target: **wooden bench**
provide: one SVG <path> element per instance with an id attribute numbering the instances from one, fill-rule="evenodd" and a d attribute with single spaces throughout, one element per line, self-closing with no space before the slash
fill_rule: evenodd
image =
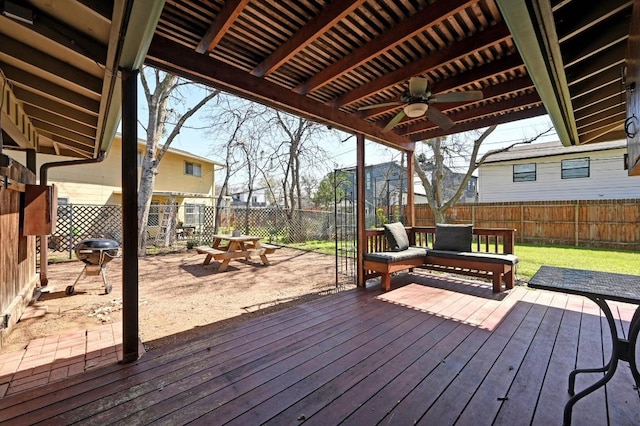
<path id="1" fill-rule="evenodd" d="M 519 258 L 513 254 L 514 248 L 514 229 L 495 228 L 473 228 L 474 244 L 472 252 L 458 252 L 432 249 L 435 238 L 435 227 L 415 227 L 406 229 L 412 246 L 407 253 L 389 251 L 383 229 L 366 230 L 367 245 L 364 257 L 364 280 L 380 276 L 382 285 L 385 291 L 391 290 L 390 279 L 392 273 L 404 270 L 412 270 L 416 267 L 470 276 L 491 279 L 493 286 L 493 292 L 499 292 L 503 290 L 503 284 L 508 289 L 514 288 L 515 280 L 514 270 Z"/>

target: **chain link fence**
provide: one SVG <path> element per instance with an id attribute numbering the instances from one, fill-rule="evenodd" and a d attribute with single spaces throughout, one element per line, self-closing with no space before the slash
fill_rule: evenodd
<path id="1" fill-rule="evenodd" d="M 282 245 L 297 244 L 309 241 L 335 241 L 335 220 L 333 211 L 297 210 L 290 212 L 277 208 L 255 208 L 229 207 L 221 210 L 217 230 L 215 226 L 215 209 L 209 206 L 199 205 L 156 205 L 150 208 L 147 230 L 147 245 L 151 247 L 180 246 L 190 246 L 202 244 L 211 244 L 215 233 L 229 233 L 238 228 L 242 233 L 259 236 L 269 242 Z M 48 237 L 48 248 L 51 253 L 67 253 L 71 259 L 75 247 L 80 241 L 91 238 L 107 238 L 122 243 L 122 214 L 120 205 L 88 205 L 68 204 L 58 206 L 56 231 Z M 41 244 L 38 238 L 38 252 Z"/>

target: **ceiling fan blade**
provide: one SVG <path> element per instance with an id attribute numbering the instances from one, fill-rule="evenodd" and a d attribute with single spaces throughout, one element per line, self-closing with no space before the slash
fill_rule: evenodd
<path id="1" fill-rule="evenodd" d="M 363 106 L 358 108 L 358 110 L 366 110 L 378 108 L 383 107 L 392 106 L 403 105 L 403 103 L 401 102 L 395 101 L 397 102 L 390 102 Z"/>
<path id="2" fill-rule="evenodd" d="M 455 102 L 460 102 L 481 100 L 483 97 L 482 91 L 465 91 L 461 92 L 453 92 L 433 95 L 429 100 L 430 103 Z"/>
<path id="3" fill-rule="evenodd" d="M 428 79 L 420 77 L 412 77 L 409 81 L 409 92 L 412 97 L 417 97 L 421 96 L 425 94 L 428 86 Z"/>
<path id="4" fill-rule="evenodd" d="M 430 106 L 426 113 L 426 117 L 433 123 L 444 130 L 449 130 L 454 124 L 452 120 L 435 107 Z"/>
<path id="5" fill-rule="evenodd" d="M 389 122 L 383 129 L 382 132 L 384 133 L 388 132 L 394 128 L 406 115 L 406 113 L 402 110 L 392 119 Z"/>

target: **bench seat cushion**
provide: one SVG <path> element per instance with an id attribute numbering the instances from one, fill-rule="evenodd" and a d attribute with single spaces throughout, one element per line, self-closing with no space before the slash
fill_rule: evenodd
<path id="1" fill-rule="evenodd" d="M 427 264 L 430 257 L 437 258 L 437 257 L 444 258 L 464 260 L 473 260 L 499 264 L 508 264 L 513 265 L 517 264 L 519 260 L 517 256 L 512 254 L 503 254 L 479 252 L 461 252 L 441 250 L 429 250 L 427 257 Z"/>
<path id="2" fill-rule="evenodd" d="M 413 246 L 401 251 L 396 251 L 380 252 L 368 253 L 364 254 L 364 260 L 383 263 L 392 263 L 410 259 L 414 259 L 426 256 L 428 249 L 423 247 L 413 247 Z"/>

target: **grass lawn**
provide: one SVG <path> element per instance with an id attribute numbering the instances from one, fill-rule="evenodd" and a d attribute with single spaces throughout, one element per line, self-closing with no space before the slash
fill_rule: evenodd
<path id="1" fill-rule="evenodd" d="M 517 278 L 528 281 L 542 265 L 601 271 L 606 272 L 622 273 L 640 276 L 640 253 L 636 252 L 586 248 L 541 246 L 525 245 L 517 244 L 514 251 L 520 260 L 517 271 Z M 291 244 L 289 246 L 305 250 L 315 251 L 333 255 L 335 251 L 335 243 L 324 241 L 310 241 L 305 243 Z"/>
<path id="2" fill-rule="evenodd" d="M 541 265 L 564 267 L 636 275 L 640 275 L 640 253 L 636 252 L 589 248 L 519 245 L 515 246 L 515 253 L 520 260 L 517 272 L 517 278 L 528 280 L 534 275 Z"/>

